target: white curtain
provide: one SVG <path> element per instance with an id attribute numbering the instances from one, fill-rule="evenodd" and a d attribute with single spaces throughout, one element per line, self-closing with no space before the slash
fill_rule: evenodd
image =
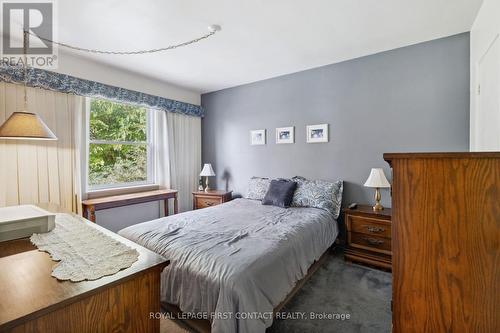
<path id="1" fill-rule="evenodd" d="M 83 97 L 34 88 L 28 88 L 28 111 L 37 113 L 58 138 L 58 141 L 44 141 L 0 140 L 0 206 L 6 206 L 22 204 L 54 203 L 79 214 L 81 209 L 80 197 L 81 191 L 80 152 L 83 124 L 83 105 L 84 101 Z M 4 122 L 13 111 L 21 111 L 23 107 L 23 86 L 0 82 L 0 123 Z"/>
<path id="2" fill-rule="evenodd" d="M 201 118 L 157 110 L 156 113 L 156 132 L 157 152 L 156 156 L 158 163 L 157 176 L 160 186 L 178 190 L 179 212 L 183 212 L 192 209 L 192 191 L 197 190 L 199 175 L 201 168 Z"/>

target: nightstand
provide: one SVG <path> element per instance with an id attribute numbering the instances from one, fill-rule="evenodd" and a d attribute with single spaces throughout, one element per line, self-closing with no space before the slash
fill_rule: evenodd
<path id="1" fill-rule="evenodd" d="M 357 209 L 344 209 L 344 219 L 346 227 L 347 242 L 344 256 L 346 261 L 350 261 L 362 263 L 374 266 L 388 270 L 391 270 L 392 255 L 391 240 L 391 208 L 386 208 L 381 211 L 373 211 L 372 206 L 358 205 Z"/>
<path id="2" fill-rule="evenodd" d="M 207 191 L 198 191 L 192 192 L 193 196 L 193 209 L 199 209 L 218 205 L 231 200 L 232 196 L 232 191 L 211 190 Z"/>

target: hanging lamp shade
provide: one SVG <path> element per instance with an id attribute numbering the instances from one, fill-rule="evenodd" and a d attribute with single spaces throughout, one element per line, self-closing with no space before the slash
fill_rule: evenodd
<path id="1" fill-rule="evenodd" d="M 37 114 L 26 112 L 14 112 L 0 127 L 0 139 L 11 139 L 34 140 L 57 140 L 57 138 L 54 134 Z"/>

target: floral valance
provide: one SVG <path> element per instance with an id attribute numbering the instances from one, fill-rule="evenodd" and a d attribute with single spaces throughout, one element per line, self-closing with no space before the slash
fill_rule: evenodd
<path id="1" fill-rule="evenodd" d="M 169 99 L 105 84 L 36 68 L 28 68 L 28 86 L 88 97 L 102 98 L 118 102 L 137 105 L 171 112 L 180 113 L 192 116 L 204 117 L 204 111 L 201 106 Z M 22 84 L 24 81 L 23 66 L 14 66 L 2 63 L 0 65 L 0 80 L 11 83 L 15 83 Z"/>

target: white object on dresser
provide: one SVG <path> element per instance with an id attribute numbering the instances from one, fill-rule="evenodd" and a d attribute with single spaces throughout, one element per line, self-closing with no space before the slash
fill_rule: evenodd
<path id="1" fill-rule="evenodd" d="M 38 207 L 31 205 L 22 205 L 18 206 L 12 206 L 0 208 L 0 241 L 4 241 L 28 237 L 35 233 L 45 233 L 51 231 L 55 226 L 55 214 L 50 213 Z"/>

